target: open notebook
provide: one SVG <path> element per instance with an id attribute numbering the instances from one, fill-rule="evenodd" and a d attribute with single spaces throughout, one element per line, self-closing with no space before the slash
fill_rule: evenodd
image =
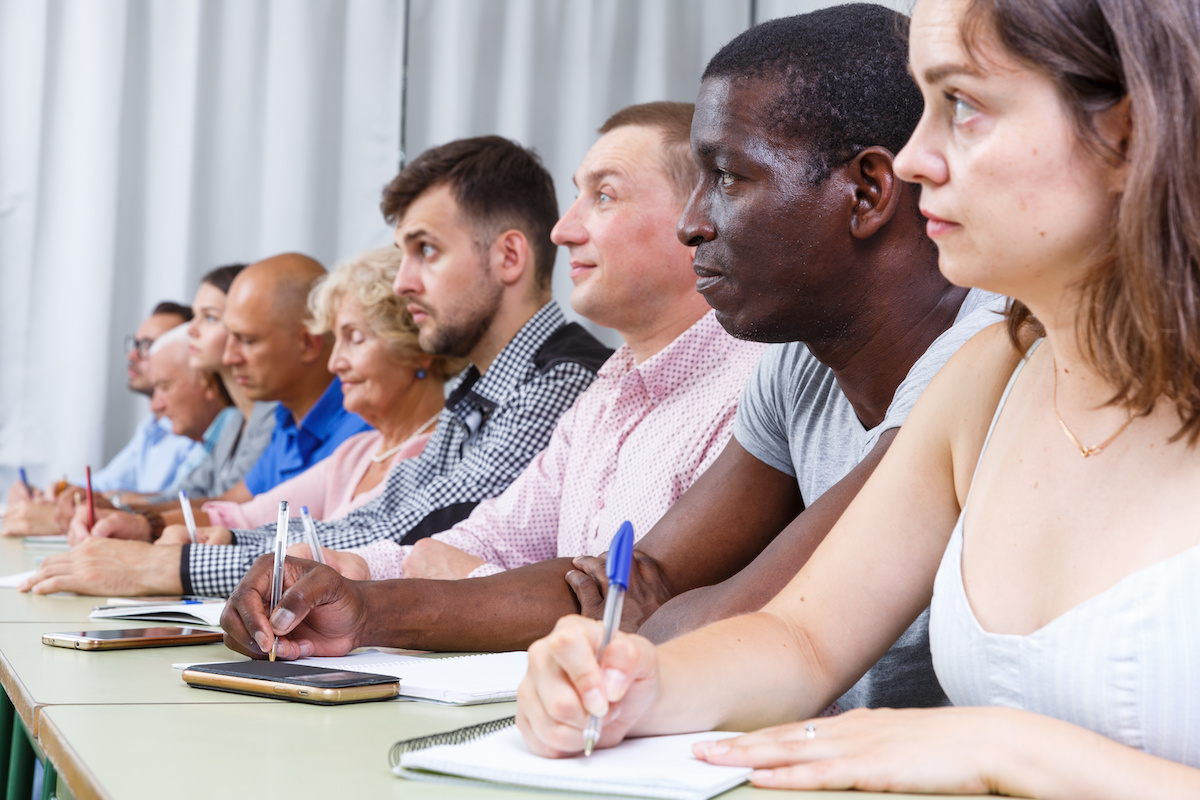
<path id="1" fill-rule="evenodd" d="M 313 657 L 300 659 L 296 663 L 329 668 L 394 676 L 400 678 L 400 696 L 453 705 L 464 705 L 515 700 L 517 688 L 527 669 L 528 657 L 524 651 L 437 658 L 394 655 L 373 650 L 340 657 Z"/>
<path id="2" fill-rule="evenodd" d="M 738 734 L 715 732 L 629 739 L 612 748 L 595 751 L 592 756 L 550 760 L 533 754 L 524 742 L 511 717 L 442 734 L 397 742 L 390 754 L 393 771 L 405 778 L 463 784 L 493 783 L 596 794 L 608 794 L 676 800 L 704 800 L 743 783 L 751 772 L 749 768 L 717 766 L 693 758 L 691 744 Z"/>
<path id="3" fill-rule="evenodd" d="M 377 650 L 366 651 L 339 657 L 314 657 L 299 659 L 293 663 L 317 667 L 392 676 L 400 679 L 399 697 L 451 705 L 467 705 L 515 700 L 517 688 L 527 669 L 528 657 L 526 652 L 511 652 L 437 658 L 406 656 L 384 653 Z M 176 669 L 184 669 L 194 665 L 190 663 L 172 664 Z"/>
<path id="4" fill-rule="evenodd" d="M 95 607 L 88 617 L 95 619 L 125 619 L 139 621 L 171 622 L 187 625 L 199 625 L 219 627 L 221 615 L 225 607 L 225 602 L 196 602 L 165 603 L 158 605 L 146 605 L 130 606 L 124 605 Z"/>

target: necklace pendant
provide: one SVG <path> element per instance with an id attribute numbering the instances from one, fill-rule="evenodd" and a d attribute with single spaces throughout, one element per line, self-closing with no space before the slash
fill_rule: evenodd
<path id="1" fill-rule="evenodd" d="M 1084 459 L 1092 456 L 1099 455 L 1102 451 L 1103 447 L 1092 446 L 1094 447 L 1086 447 L 1081 449 L 1081 454 Z"/>

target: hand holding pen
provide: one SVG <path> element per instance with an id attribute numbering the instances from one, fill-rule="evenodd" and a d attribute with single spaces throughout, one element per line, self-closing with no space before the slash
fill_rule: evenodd
<path id="1" fill-rule="evenodd" d="M 633 531 L 631 523 L 627 521 L 622 523 L 608 550 L 607 564 L 608 589 L 603 622 L 604 634 L 596 655 L 598 662 L 612 637 L 614 629 L 619 628 L 623 603 L 628 586 L 633 550 Z M 590 715 L 584 733 L 584 753 L 586 757 L 591 755 L 600 736 L 602 724 L 598 716 Z"/>

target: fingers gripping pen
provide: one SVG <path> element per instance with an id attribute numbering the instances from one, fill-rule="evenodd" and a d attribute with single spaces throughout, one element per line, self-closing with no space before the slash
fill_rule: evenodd
<path id="1" fill-rule="evenodd" d="M 608 588 L 603 622 L 604 634 L 597 652 L 597 661 L 599 661 L 612 636 L 614 630 L 619 627 L 624 599 L 627 590 L 631 565 L 634 533 L 631 523 L 625 520 L 620 527 L 609 548 L 606 565 Z M 602 724 L 599 717 L 590 715 L 584 731 L 584 752 L 587 757 L 591 755 L 600 736 Z"/>

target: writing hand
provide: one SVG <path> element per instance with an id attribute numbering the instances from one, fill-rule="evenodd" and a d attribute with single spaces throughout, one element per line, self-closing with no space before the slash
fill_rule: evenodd
<path id="1" fill-rule="evenodd" d="M 343 577 L 330 567 L 292 557 L 285 558 L 283 574 L 284 594 L 271 619 L 267 618 L 274 559 L 273 553 L 258 558 L 231 595 L 221 619 L 227 647 L 254 658 L 265 658 L 270 650 L 273 636 L 278 635 L 277 658 L 288 660 L 310 656 L 340 656 L 359 646 L 365 628 L 367 612 L 366 604 L 357 583 Z"/>
<path id="2" fill-rule="evenodd" d="M 18 589 L 39 594 L 68 591 L 91 595 L 122 596 L 180 594 L 182 589 L 179 573 L 180 552 L 178 548 L 156 547 L 148 543 L 89 537 L 67 552 L 48 555 L 36 573 Z"/>
<path id="3" fill-rule="evenodd" d="M 658 608 L 671 599 L 673 595 L 662 574 L 658 564 L 653 558 L 635 549 L 633 559 L 628 590 L 625 597 L 620 628 L 627 632 L 636 632 L 642 625 Z M 567 573 L 565 577 L 580 603 L 582 615 L 594 619 L 603 619 L 607 589 L 606 559 L 602 557 L 581 556 L 572 560 L 576 569 Z M 405 567 L 407 576 L 407 560 Z"/>
<path id="4" fill-rule="evenodd" d="M 658 662 L 655 647 L 643 637 L 616 632 L 597 663 L 596 652 L 603 635 L 602 623 L 579 616 L 568 616 L 559 620 L 552 632 L 529 647 L 529 669 L 518 689 L 517 724 L 531 751 L 546 757 L 566 757 L 582 752 L 584 744 L 583 731 L 591 714 L 601 717 L 603 724 L 598 747 L 608 747 L 620 742 L 631 728 L 650 710 L 658 689 Z"/>

